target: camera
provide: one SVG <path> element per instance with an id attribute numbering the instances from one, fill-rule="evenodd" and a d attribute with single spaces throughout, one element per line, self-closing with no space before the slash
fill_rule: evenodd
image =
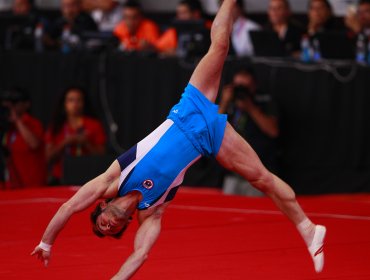
<path id="1" fill-rule="evenodd" d="M 245 86 L 240 85 L 236 85 L 238 86 L 235 86 L 233 91 L 234 99 L 237 100 L 245 100 L 249 97 L 252 97 L 252 94 L 249 88 Z"/>
<path id="2" fill-rule="evenodd" d="M 10 106 L 16 104 L 20 102 L 25 102 L 29 101 L 29 99 L 28 94 L 24 91 L 20 89 L 13 89 L 9 90 L 0 92 L 0 132 L 5 132 L 9 129 L 10 125 L 9 119 L 10 113 Z"/>

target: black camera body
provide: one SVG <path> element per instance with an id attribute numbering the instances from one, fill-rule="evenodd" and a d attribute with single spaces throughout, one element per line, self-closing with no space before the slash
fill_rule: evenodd
<path id="1" fill-rule="evenodd" d="M 246 100 L 249 96 L 249 98 L 253 98 L 253 95 L 249 88 L 245 86 L 239 85 L 238 85 L 234 87 L 233 94 L 235 100 Z"/>

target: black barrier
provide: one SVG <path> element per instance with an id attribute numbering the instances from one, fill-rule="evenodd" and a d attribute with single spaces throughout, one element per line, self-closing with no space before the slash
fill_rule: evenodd
<path id="1" fill-rule="evenodd" d="M 290 183 L 298 193 L 358 192 L 370 190 L 370 89 L 369 83 L 370 69 L 350 63 L 341 64 L 325 63 L 309 65 L 293 62 L 260 59 L 236 61 L 230 58 L 225 65 L 223 81 L 230 80 L 233 71 L 242 67 L 253 67 L 259 82 L 265 91 L 275 95 L 278 103 L 281 129 L 280 141 L 282 154 L 281 158 L 282 166 L 280 175 Z M 58 53 L 35 54 L 27 53 L 1 53 L 0 58 L 0 90 L 15 85 L 27 88 L 32 93 L 33 113 L 46 125 L 57 97 L 64 87 L 73 83 L 83 84 L 88 90 L 98 117 L 104 120 L 108 132 L 118 127 L 117 133 L 111 133 L 111 139 L 116 138 L 116 142 L 124 150 L 143 138 L 163 121 L 172 105 L 177 102 L 194 68 L 194 64 L 173 58 L 163 59 L 114 53 L 100 55 L 88 53 L 63 55 Z M 212 171 L 208 177 L 219 178 L 221 171 L 217 168 L 204 168 Z M 208 185 L 207 179 L 197 173 L 196 177 L 205 180 L 193 184 L 200 185 Z M 200 162 L 198 171 L 203 168 Z"/>

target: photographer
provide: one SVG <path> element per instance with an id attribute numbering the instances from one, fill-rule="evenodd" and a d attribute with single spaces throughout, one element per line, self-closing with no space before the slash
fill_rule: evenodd
<path id="1" fill-rule="evenodd" d="M 274 173 L 277 171 L 276 144 L 276 139 L 279 134 L 279 129 L 275 105 L 270 95 L 264 94 L 259 91 L 257 85 L 253 72 L 251 70 L 243 69 L 235 73 L 231 84 L 227 85 L 223 88 L 219 108 L 219 113 L 227 113 L 229 117 L 229 122 L 240 135 L 245 138 L 256 152 L 266 167 Z M 224 191 L 227 193 L 235 193 L 257 195 L 252 188 L 244 186 L 247 182 L 235 175 L 227 175 L 224 182 Z"/>
<path id="2" fill-rule="evenodd" d="M 1 138 L 1 151 L 0 155 L 3 166 L 0 178 L 6 188 L 19 188 L 33 186 L 40 186 L 45 185 L 46 179 L 46 168 L 44 156 L 43 133 L 43 129 L 41 123 L 27 112 L 30 107 L 30 102 L 28 94 L 24 91 L 19 89 L 12 89 L 1 94 L 0 98 L 1 102 L 0 112 L 1 118 L 0 134 Z"/>

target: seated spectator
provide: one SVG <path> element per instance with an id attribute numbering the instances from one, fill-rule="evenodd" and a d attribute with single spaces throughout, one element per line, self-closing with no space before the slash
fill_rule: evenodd
<path id="1" fill-rule="evenodd" d="M 103 128 L 100 122 L 88 116 L 88 109 L 86 95 L 85 91 L 78 87 L 69 87 L 63 94 L 60 99 L 49 128 L 46 135 L 46 155 L 47 161 L 51 167 L 51 172 L 49 180 L 49 184 L 59 184 L 63 174 L 62 165 L 63 167 L 63 159 L 65 155 L 76 156 L 99 154 L 103 154 L 105 150 L 106 136 Z"/>
<path id="2" fill-rule="evenodd" d="M 309 5 L 308 16 L 308 20 L 307 33 L 310 37 L 314 37 L 318 33 L 327 31 L 331 31 L 340 29 L 340 26 L 337 25 L 333 17 L 333 12 L 331 4 L 328 0 L 310 0 Z"/>
<path id="3" fill-rule="evenodd" d="M 349 11 L 345 19 L 346 26 L 355 33 L 357 34 L 361 33 L 368 37 L 370 36 L 370 0 L 360 0 L 358 4 L 358 8 L 357 12 L 355 11 Z"/>
<path id="4" fill-rule="evenodd" d="M 46 183 L 46 167 L 44 153 L 43 128 L 40 122 L 29 114 L 30 102 L 29 96 L 24 90 L 18 89 L 12 89 L 2 94 L 1 99 L 1 106 L 0 135 L 1 139 L 0 156 L 0 161 L 4 163 L 6 169 L 1 169 L 0 177 L 5 181 L 5 188 L 19 188 L 35 186 L 44 186 Z"/>
<path id="5" fill-rule="evenodd" d="M 284 46 L 287 55 L 292 55 L 300 50 L 300 45 L 301 39 L 303 32 L 303 28 L 302 28 L 291 20 L 291 12 L 289 0 L 270 0 L 268 11 L 269 22 L 266 29 L 273 31 L 277 33 Z"/>
<path id="6" fill-rule="evenodd" d="M 94 20 L 98 26 L 99 31 L 106 32 L 112 32 L 114 29 L 122 19 L 122 7 L 118 2 L 117 0 L 98 0 L 97 3 L 97 9 L 92 12 L 92 16 Z"/>
<path id="7" fill-rule="evenodd" d="M 48 42 L 50 47 L 60 47 L 62 43 L 63 32 L 64 34 L 68 33 L 69 39 L 68 39 L 70 44 L 78 48 L 80 41 L 80 37 L 84 31 L 96 31 L 97 27 L 93 19 L 86 13 L 82 11 L 81 0 L 61 0 L 61 10 L 62 16 L 55 21 L 52 25 L 48 33 L 50 37 Z"/>
<path id="8" fill-rule="evenodd" d="M 271 96 L 260 91 L 252 70 L 246 69 L 241 69 L 235 73 L 231 84 L 226 86 L 222 89 L 222 93 L 219 108 L 219 113 L 227 113 L 229 122 L 240 135 L 246 139 L 256 152 L 266 167 L 273 172 L 277 172 L 278 167 L 277 162 L 277 156 L 276 139 L 279 134 L 279 130 L 276 107 Z M 231 193 L 253 195 L 258 195 L 252 187 L 243 179 L 236 174 L 226 175 L 224 182 L 224 193 Z"/>
<path id="9" fill-rule="evenodd" d="M 243 0 L 236 0 L 236 4 L 234 10 L 234 16 L 236 20 L 234 24 L 231 39 L 232 52 L 233 50 L 237 56 L 250 56 L 254 54 L 253 46 L 249 34 L 249 32 L 253 30 L 260 30 L 261 28 L 257 23 L 249 19 L 245 15 L 245 8 Z"/>
<path id="10" fill-rule="evenodd" d="M 199 0 L 181 0 L 178 4 L 176 10 L 176 16 L 175 20 L 179 22 L 200 21 L 204 20 L 203 16 L 203 10 L 202 5 Z M 157 50 L 163 54 L 172 55 L 176 54 L 178 43 L 178 35 L 176 29 L 173 27 L 167 29 L 159 39 L 156 44 Z M 207 21 L 204 21 L 205 27 L 209 29 L 212 23 Z"/>
<path id="11" fill-rule="evenodd" d="M 5 43 L 4 47 L 7 49 L 33 50 L 35 46 L 34 44 L 35 28 L 39 25 L 43 28 L 47 25 L 47 21 L 39 16 L 33 6 L 33 0 L 15 0 L 13 3 L 12 9 L 9 15 L 14 20 L 9 20 L 8 25 L 6 31 L 5 39 Z"/>
<path id="12" fill-rule="evenodd" d="M 143 51 L 154 50 L 155 46 L 160 34 L 158 26 L 152 21 L 148 19 L 144 18 L 140 4 L 133 0 L 129 0 L 124 4 L 123 11 L 123 20 L 118 24 L 114 30 L 114 33 L 119 40 L 121 44 L 120 48 L 124 51 Z"/>

